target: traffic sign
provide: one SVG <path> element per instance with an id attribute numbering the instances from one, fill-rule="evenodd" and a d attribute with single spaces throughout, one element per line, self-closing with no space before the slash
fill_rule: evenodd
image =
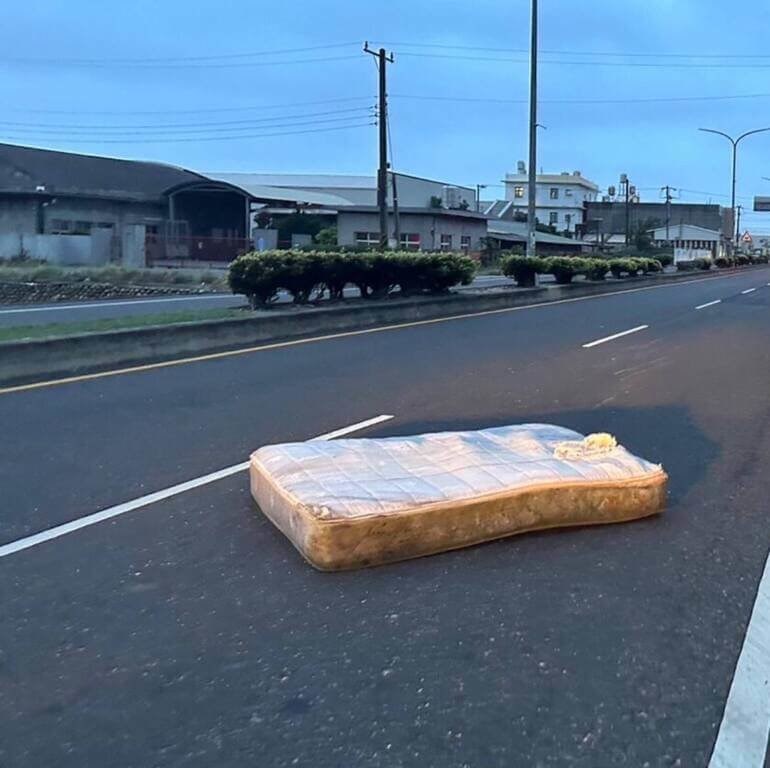
<path id="1" fill-rule="evenodd" d="M 753 238 L 752 237 L 748 231 L 746 231 L 741 238 L 742 242 L 749 244 L 753 242 Z"/>

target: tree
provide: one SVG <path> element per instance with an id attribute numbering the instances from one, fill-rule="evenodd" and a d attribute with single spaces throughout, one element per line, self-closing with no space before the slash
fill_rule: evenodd
<path id="1" fill-rule="evenodd" d="M 630 240 L 632 245 L 639 251 L 649 251 L 653 249 L 653 243 L 651 231 L 659 225 L 659 219 L 647 218 L 637 223 L 636 227 L 632 230 Z"/>
<path id="2" fill-rule="evenodd" d="M 338 234 L 337 227 L 333 226 L 329 226 L 322 229 L 318 232 L 314 239 L 315 243 L 321 246 L 336 246 Z"/>

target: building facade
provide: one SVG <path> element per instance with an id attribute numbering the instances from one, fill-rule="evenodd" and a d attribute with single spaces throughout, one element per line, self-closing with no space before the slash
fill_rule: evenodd
<path id="1" fill-rule="evenodd" d="M 554 226 L 557 231 L 573 233 L 584 223 L 584 204 L 596 201 L 599 190 L 598 186 L 582 176 L 579 171 L 556 174 L 538 174 L 536 184 L 536 215 L 539 223 Z M 512 212 L 526 215 L 528 208 L 528 177 L 524 163 L 519 163 L 518 173 L 507 173 L 505 179 L 505 196 Z"/>
<path id="2" fill-rule="evenodd" d="M 5 249 L 0 256 L 6 258 L 25 253 L 32 257 L 70 264 L 75 252 L 84 254 L 77 263 L 122 262 L 126 243 L 132 242 L 130 264 L 139 266 L 142 261 L 157 259 L 207 258 L 229 260 L 245 247 L 249 237 L 251 195 L 236 186 L 212 180 L 191 171 L 163 164 L 48 150 L 0 143 L 0 235 Z M 87 253 L 62 239 L 69 237 L 91 238 L 94 247 Z"/>
<path id="3" fill-rule="evenodd" d="M 646 229 L 665 228 L 667 221 L 670 233 L 680 226 L 690 225 L 721 233 L 725 231 L 725 210 L 718 205 L 694 203 L 672 203 L 668 205 L 663 202 L 646 202 L 630 203 L 627 208 L 624 202 L 587 202 L 585 206 L 585 219 L 584 232 L 587 240 L 596 241 L 598 235 L 606 245 L 613 238 L 624 237 L 626 225 L 626 210 L 628 214 L 629 233 L 632 233 L 641 227 Z"/>
<path id="4" fill-rule="evenodd" d="M 405 250 L 426 251 L 461 251 L 476 253 L 483 248 L 483 240 L 487 235 L 487 220 L 484 215 L 472 211 L 419 208 L 400 208 L 399 213 L 400 240 L 398 247 Z M 339 209 L 337 216 L 337 236 L 339 245 L 366 248 L 376 248 L 379 243 L 379 214 L 376 206 L 352 206 Z M 388 227 L 390 233 L 396 228 L 392 210 L 389 215 Z"/>

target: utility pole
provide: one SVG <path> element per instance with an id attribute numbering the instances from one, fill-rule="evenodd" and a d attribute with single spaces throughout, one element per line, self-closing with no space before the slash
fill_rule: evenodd
<path id="1" fill-rule="evenodd" d="M 736 231 L 737 229 L 736 243 L 739 242 L 740 237 L 741 225 L 740 225 L 743 206 L 738 204 L 736 208 L 737 213 L 736 220 Z"/>
<path id="2" fill-rule="evenodd" d="M 531 32 L 530 55 L 529 151 L 528 186 L 527 246 L 526 255 L 531 258 L 536 256 L 536 201 L 537 179 L 537 96 L 538 38 L 538 0 L 531 0 Z"/>
<path id="3" fill-rule="evenodd" d="M 672 192 L 677 191 L 676 188 L 667 185 L 661 188 L 661 192 L 665 192 L 666 214 L 666 241 L 667 245 L 670 245 L 670 228 L 671 210 Z"/>
<path id="4" fill-rule="evenodd" d="M 486 188 L 489 185 L 485 184 L 476 184 L 476 212 L 480 212 L 480 194 L 481 190 Z"/>
<path id="5" fill-rule="evenodd" d="M 396 249 L 400 249 L 400 225 L 398 201 L 397 181 L 395 172 L 391 171 L 392 199 L 393 207 L 394 229 L 394 240 Z"/>
<path id="6" fill-rule="evenodd" d="M 630 182 L 626 173 L 620 175 L 620 186 L 624 196 L 624 202 L 625 210 L 624 212 L 625 224 L 624 228 L 625 232 L 625 244 L 627 248 L 630 240 L 630 212 L 629 208 L 630 194 Z"/>
<path id="7" fill-rule="evenodd" d="M 379 107 L 378 111 L 379 141 L 379 163 L 377 183 L 377 203 L 379 211 L 380 227 L 380 249 L 385 250 L 388 246 L 388 219 L 387 195 L 388 175 L 387 128 L 387 106 L 386 67 L 388 63 L 393 63 L 394 59 L 392 53 L 388 56 L 385 49 L 381 48 L 377 51 L 372 50 L 366 41 L 363 51 L 375 57 L 378 66 L 379 82 Z"/>

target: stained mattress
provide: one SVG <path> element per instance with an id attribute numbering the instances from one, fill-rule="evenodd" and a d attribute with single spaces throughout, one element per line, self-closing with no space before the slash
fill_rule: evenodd
<path id="1" fill-rule="evenodd" d="M 250 458 L 251 493 L 264 514 L 280 529 L 311 564 L 325 571 L 369 566 L 439 552 L 538 529 L 626 521 L 658 513 L 665 505 L 667 476 L 661 467 L 631 454 L 612 439 L 595 441 L 571 430 L 548 424 L 527 424 L 475 431 L 434 433 L 408 437 L 301 442 L 261 447 Z"/>

